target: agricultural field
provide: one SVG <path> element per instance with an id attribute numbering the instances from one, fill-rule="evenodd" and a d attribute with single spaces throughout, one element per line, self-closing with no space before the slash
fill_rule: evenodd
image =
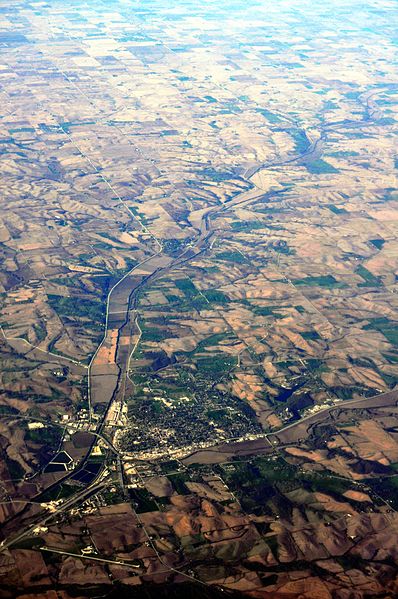
<path id="1" fill-rule="evenodd" d="M 392 0 L 338 0 L 315 4 L 309 0 L 256 1 L 74 0 L 56 1 L 0 0 L 0 181 L 0 587 L 6 599 L 92 597 L 179 597 L 187 588 L 193 597 L 240 596 L 283 599 L 370 599 L 397 597 L 398 560 L 393 542 L 397 524 L 398 262 L 397 109 L 395 6 Z"/>
<path id="2" fill-rule="evenodd" d="M 69 515 L 45 526 L 34 538 L 14 544 L 0 578 L 6 590 L 26 559 L 31 563 L 23 581 L 28 585 L 35 579 L 46 589 L 54 582 L 66 587 L 87 588 L 96 579 L 90 593 L 108 594 L 116 576 L 118 590 L 140 597 L 140 592 L 167 592 L 169 585 L 182 585 L 180 592 L 202 592 L 217 597 L 217 588 L 222 588 L 233 596 L 284 596 L 325 597 L 344 596 L 353 583 L 360 584 L 362 597 L 384 597 L 387 590 L 392 598 L 396 593 L 396 556 L 398 465 L 398 411 L 396 394 L 390 394 L 381 408 L 341 407 L 331 410 L 329 416 L 308 425 L 299 442 L 272 446 L 260 453 L 242 455 L 238 444 L 230 445 L 231 457 L 216 464 L 205 463 L 200 454 L 190 460 L 126 462 L 125 469 L 127 495 L 115 481 L 70 511 Z M 64 493 L 75 491 L 64 487 Z"/>

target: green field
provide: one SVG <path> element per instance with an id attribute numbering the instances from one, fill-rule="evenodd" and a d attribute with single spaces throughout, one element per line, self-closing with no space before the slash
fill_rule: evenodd
<path id="1" fill-rule="evenodd" d="M 325 288 L 342 288 L 346 287 L 346 284 L 337 280 L 333 275 L 322 275 L 320 276 L 315 276 L 307 277 L 303 279 L 297 279 L 293 280 L 293 284 L 297 286 L 317 286 Z"/>
<path id="2" fill-rule="evenodd" d="M 306 162 L 305 166 L 306 166 L 307 170 L 312 174 L 332 174 L 339 173 L 338 169 L 333 166 L 322 159 L 319 158 L 314 160 Z"/>

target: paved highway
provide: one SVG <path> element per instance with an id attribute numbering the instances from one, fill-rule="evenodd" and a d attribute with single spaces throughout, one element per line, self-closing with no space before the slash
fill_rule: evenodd
<path id="1" fill-rule="evenodd" d="M 102 435 L 112 403 L 117 401 L 123 404 L 130 361 L 134 348 L 120 344 L 123 334 L 131 340 L 134 335 L 139 337 L 140 331 L 136 310 L 139 296 L 142 290 L 158 278 L 168 274 L 175 268 L 194 259 L 211 247 L 216 232 L 213 227 L 212 220 L 234 206 L 243 205 L 258 201 L 259 197 L 270 197 L 280 192 L 276 191 L 264 194 L 262 190 L 254 191 L 255 186 L 251 178 L 262 169 L 285 165 L 310 157 L 321 156 L 323 143 L 327 138 L 327 133 L 341 127 L 364 124 L 368 125 L 374 115 L 374 107 L 371 103 L 375 93 L 370 93 L 365 97 L 366 107 L 363 121 L 356 121 L 352 124 L 346 123 L 333 123 L 323 125 L 318 140 L 309 143 L 309 147 L 303 153 L 288 157 L 284 160 L 260 165 L 246 172 L 247 181 L 251 183 L 253 190 L 242 192 L 225 203 L 210 207 L 202 216 L 197 238 L 191 246 L 184 249 L 178 257 L 173 258 L 166 256 L 161 243 L 131 210 L 112 185 L 102 174 L 100 170 L 64 129 L 59 125 L 63 132 L 100 177 L 140 227 L 151 237 L 157 247 L 157 251 L 125 274 L 109 291 L 106 302 L 106 314 L 104 335 L 87 369 L 88 381 L 89 413 L 92 419 L 93 407 L 99 403 L 106 407 L 95 431 L 96 435 Z M 109 369 L 102 374 L 103 363 L 99 356 L 102 348 L 107 341 L 111 331 L 117 331 L 117 345 L 114 361 L 104 365 Z M 82 494 L 78 493 L 63 504 L 62 512 L 69 503 L 73 503 L 82 499 Z M 315 416 L 310 415 L 301 421 L 286 426 L 276 434 L 281 433 Z M 87 462 L 97 441 L 95 437 L 82 463 Z M 111 441 L 108 441 L 109 451 L 115 451 Z M 263 437 L 268 443 L 272 433 Z M 67 474 L 64 480 L 74 474 L 76 470 Z M 101 376 L 99 384 L 94 378 Z M 235 439 L 222 444 L 235 443 Z M 325 412 L 336 408 L 325 408 Z M 351 403 L 344 401 L 344 406 Z M 26 532 L 21 534 L 26 537 Z"/>

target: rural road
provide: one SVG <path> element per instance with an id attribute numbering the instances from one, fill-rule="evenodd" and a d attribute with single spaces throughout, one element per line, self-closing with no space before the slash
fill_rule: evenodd
<path id="1" fill-rule="evenodd" d="M 128 367 L 132 352 L 132 339 L 140 333 L 136 312 L 140 293 L 158 278 L 169 274 L 177 267 L 191 261 L 212 247 L 215 232 L 212 220 L 235 206 L 242 206 L 278 194 L 278 191 L 265 192 L 257 188 L 251 179 L 261 170 L 285 165 L 310 158 L 320 158 L 329 131 L 332 132 L 339 128 L 368 125 L 375 110 L 371 100 L 376 93 L 370 93 L 364 96 L 364 115 L 361 121 L 324 124 L 321 128 L 319 137 L 315 142 L 310 141 L 306 150 L 299 155 L 286 157 L 286 160 L 259 165 L 245 172 L 247 182 L 251 184 L 251 189 L 240 193 L 224 204 L 210 207 L 202 214 L 196 240 L 177 257 L 171 257 L 165 254 L 161 243 L 134 214 L 118 194 L 110 182 L 103 178 L 106 184 L 130 213 L 132 219 L 138 221 L 142 229 L 148 233 L 157 246 L 157 251 L 130 270 L 109 291 L 106 302 L 105 326 L 104 335 L 87 368 L 89 409 L 91 421 L 96 406 L 102 406 L 102 413 L 97 423 L 95 434 L 101 437 L 110 410 L 114 402 L 123 403 L 128 375 Z M 272 445 L 276 437 L 293 428 L 340 406 L 335 406 L 321 411 L 302 420 L 291 424 L 276 432 L 264 435 L 261 439 Z M 88 461 L 97 441 L 95 437 L 81 463 L 62 480 L 69 478 Z M 79 500 L 83 496 L 81 492 L 65 501 L 60 511 Z M 237 441 L 231 440 L 218 446 L 218 451 L 222 452 L 229 443 L 231 454 Z M 354 400 L 344 402 L 344 406 L 356 404 L 367 400 Z M 97 172 L 98 170 L 87 155 L 77 147 Z M 24 538 L 31 531 L 30 527 L 19 535 Z M 9 542 L 3 541 L 3 547 L 16 542 L 16 538 Z M 258 444 L 260 440 L 256 440 L 245 444 Z M 300 132 L 308 137 L 304 130 L 299 129 Z"/>

